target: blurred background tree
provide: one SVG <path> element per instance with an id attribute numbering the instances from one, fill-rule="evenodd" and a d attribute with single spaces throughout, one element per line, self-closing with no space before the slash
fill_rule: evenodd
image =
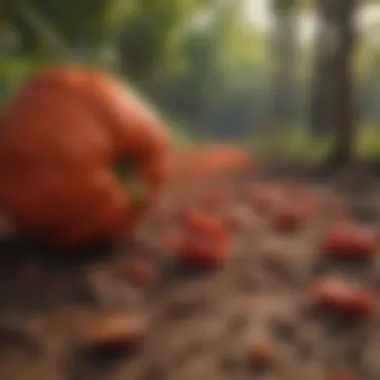
<path id="1" fill-rule="evenodd" d="M 332 160 L 346 162 L 352 158 L 352 148 L 355 114 L 353 96 L 353 74 L 352 70 L 353 64 L 352 56 L 354 51 L 355 29 L 356 0 L 319 0 L 317 4 L 319 17 L 320 27 L 317 39 L 315 56 L 314 83 L 312 87 L 310 121 L 312 130 L 316 136 L 330 132 L 335 131 L 335 148 L 332 154 Z"/>
<path id="2" fill-rule="evenodd" d="M 296 116 L 297 114 L 297 96 L 298 98 L 296 73 L 297 55 L 298 51 L 297 46 L 297 34 L 295 14 L 297 2 L 296 0 L 273 0 L 272 7 L 273 14 L 275 18 L 275 26 L 271 36 L 273 71 L 273 84 L 272 97 L 273 99 L 271 111 L 272 120 L 269 124 L 284 127 L 288 127 L 293 125 L 299 121 Z"/>
<path id="3" fill-rule="evenodd" d="M 25 78 L 33 72 L 53 63 L 71 60 L 82 61 L 113 71 L 134 86 L 166 116 L 193 138 L 250 142 L 257 152 L 264 151 L 268 146 L 268 140 L 277 140 L 276 153 L 299 155 L 305 158 L 339 157 L 342 162 L 348 162 L 355 151 L 368 156 L 380 151 L 380 81 L 380 6 L 377 0 L 366 0 L 359 4 L 352 0 L 134 0 L 3 0 L 0 4 L 0 106 L 4 107 Z M 356 139 L 354 124 L 357 119 L 358 135 Z M 333 140 L 335 149 L 330 148 Z"/>

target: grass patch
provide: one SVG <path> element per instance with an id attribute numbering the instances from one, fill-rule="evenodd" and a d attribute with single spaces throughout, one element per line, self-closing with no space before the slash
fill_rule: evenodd
<path id="1" fill-rule="evenodd" d="M 314 138 L 305 130 L 293 128 L 295 129 L 288 129 L 269 135 L 260 134 L 252 136 L 248 144 L 248 149 L 256 155 L 267 157 L 274 157 L 279 156 L 303 161 L 313 163 L 321 162 L 327 158 L 333 146 L 333 141 L 332 136 L 327 136 L 323 138 Z M 380 126 L 362 126 L 356 135 L 354 149 L 356 157 L 361 160 L 368 160 L 380 158 Z"/>

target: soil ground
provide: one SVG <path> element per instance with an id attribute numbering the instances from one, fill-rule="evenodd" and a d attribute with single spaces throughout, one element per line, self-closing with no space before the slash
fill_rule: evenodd
<path id="1" fill-rule="evenodd" d="M 141 232 L 140 243 L 126 243 L 111 251 L 63 257 L 17 242 L 3 242 L 1 246 L 0 287 L 0 380 L 147 380 L 298 379 L 319 380 L 328 379 L 331 371 L 343 369 L 357 373 L 360 379 L 380 380 L 380 297 L 380 251 L 371 262 L 364 265 L 323 261 L 320 254 L 320 242 L 331 221 L 323 218 L 314 221 L 298 231 L 285 234 L 276 233 L 260 218 L 259 228 L 237 233 L 231 258 L 224 267 L 213 271 L 196 271 L 178 263 L 160 244 L 166 231 L 176 227 L 169 221 L 149 221 Z M 296 178 L 317 193 L 334 193 L 345 199 L 350 207 L 354 218 L 361 223 L 377 228 L 380 216 L 379 182 L 375 174 L 360 166 L 335 176 L 327 170 L 299 166 L 288 167 L 276 165 L 266 168 L 260 182 L 275 181 Z M 121 311 L 146 315 L 151 321 L 147 336 L 137 348 L 120 356 L 106 354 L 88 355 L 78 349 L 81 335 L 97 316 L 108 311 Z M 351 321 L 309 311 L 309 288 L 325 275 L 360 283 L 376 294 L 376 306 L 371 316 L 362 320 Z M 120 275 L 120 271 L 137 257 L 148 261 L 158 277 L 154 286 L 135 286 Z M 253 368 L 247 361 L 247 347 L 255 341 L 269 343 L 274 349 L 274 361 L 268 368 Z M 223 181 L 238 185 L 259 181 L 250 172 L 238 178 L 227 177 Z M 279 265 L 272 265 L 267 255 L 274 247 L 279 247 L 284 256 Z"/>

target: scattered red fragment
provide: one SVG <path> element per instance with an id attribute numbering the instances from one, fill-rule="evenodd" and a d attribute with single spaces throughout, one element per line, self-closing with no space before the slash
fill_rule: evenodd
<path id="1" fill-rule="evenodd" d="M 201 233 L 221 234 L 225 234 L 226 228 L 221 220 L 212 215 L 205 212 L 195 210 L 191 209 L 183 210 L 181 219 L 183 227 L 186 231 L 190 231 L 196 233 Z"/>
<path id="2" fill-rule="evenodd" d="M 354 316 L 367 316 L 372 312 L 374 305 L 374 298 L 371 293 L 363 289 L 354 286 L 333 281 L 326 281 L 315 286 L 312 293 L 312 296 L 314 300 L 318 305 L 327 309 Z"/>
<path id="3" fill-rule="evenodd" d="M 296 205 L 284 205 L 275 210 L 273 217 L 272 224 L 274 229 L 280 231 L 287 231 L 299 229 L 306 225 L 310 221 L 314 215 L 314 209 L 311 204 L 307 203 L 301 203 Z"/>
<path id="4" fill-rule="evenodd" d="M 334 371 L 329 374 L 328 373 L 327 380 L 359 380 L 359 376 L 353 371 L 349 370 L 337 370 L 339 371 Z"/>
<path id="5" fill-rule="evenodd" d="M 371 257 L 374 253 L 376 245 L 376 238 L 375 234 L 372 230 L 355 227 L 344 224 L 343 225 L 339 224 L 331 229 L 325 238 L 323 244 L 323 249 L 326 254 L 335 257 L 357 259 L 365 259 Z"/>
<path id="6" fill-rule="evenodd" d="M 215 267 L 223 264 L 227 260 L 229 252 L 229 246 L 228 242 L 224 239 L 216 240 L 211 238 L 208 242 L 206 239 L 198 239 L 195 237 L 189 235 L 184 237 L 179 244 L 179 251 L 181 259 L 188 262 L 202 266 Z"/>
<path id="7" fill-rule="evenodd" d="M 149 326 L 148 321 L 145 315 L 135 312 L 121 312 L 103 316 L 101 316 L 91 323 L 88 328 L 83 337 L 83 345 L 88 348 L 95 349 L 113 349 L 134 346 L 142 341 L 146 334 Z"/>
<path id="8" fill-rule="evenodd" d="M 219 220 L 208 215 L 200 213 L 192 213 L 187 215 L 185 222 L 185 229 L 183 235 L 178 241 L 178 251 L 181 259 L 203 266 L 218 266 L 224 263 L 228 257 L 231 247 L 230 233 L 226 226 Z"/>

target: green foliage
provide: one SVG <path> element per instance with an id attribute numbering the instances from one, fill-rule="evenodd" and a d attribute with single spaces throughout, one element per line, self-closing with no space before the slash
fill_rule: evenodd
<path id="1" fill-rule="evenodd" d="M 133 10 L 128 21 L 121 31 L 120 44 L 120 51 L 122 58 L 123 69 L 133 78 L 138 81 L 142 81 L 146 77 L 150 77 L 162 68 L 170 57 L 172 49 L 178 35 L 184 26 L 184 23 L 195 10 L 199 7 L 200 1 L 196 0 L 135 0 Z"/>
<path id="2" fill-rule="evenodd" d="M 0 60 L 0 81 L 1 85 L 0 96 L 0 110 L 5 107 L 12 98 L 15 93 L 25 80 L 29 76 L 45 67 L 47 63 L 39 57 L 31 57 L 27 58 L 23 57 L 15 57 L 5 60 Z"/>
<path id="3" fill-rule="evenodd" d="M 4 20 L 17 30 L 21 38 L 21 48 L 23 52 L 31 53 L 44 47 L 45 42 L 58 34 L 62 38 L 54 38 L 52 43 L 61 45 L 63 40 L 69 47 L 97 43 L 106 37 L 115 19 L 114 15 L 116 6 L 116 0 L 57 0 L 53 1 L 49 0 L 30 0 L 28 1 L 17 0 L 5 2 L 1 10 L 1 15 Z M 123 16 L 128 14 L 130 7 L 125 5 L 123 11 L 119 13 Z"/>
<path id="4" fill-rule="evenodd" d="M 319 139 L 314 138 L 309 134 L 305 128 L 283 128 L 280 132 L 267 134 L 254 135 L 248 145 L 248 146 L 256 155 L 281 157 L 282 156 L 296 159 L 300 159 L 312 162 L 318 162 L 324 160 L 327 156 L 331 148 L 331 139 L 327 138 Z"/>
<path id="5" fill-rule="evenodd" d="M 165 0 L 0 0 L 0 106 L 4 107 L 25 78 L 35 71 L 58 60 L 83 60 L 111 71 L 118 69 L 121 79 L 131 81 L 147 99 L 159 109 L 169 122 L 175 120 L 182 127 L 174 127 L 173 132 L 176 141 L 186 144 L 198 137 L 216 136 L 222 139 L 242 139 L 265 126 L 264 122 L 268 116 L 268 100 L 271 94 L 273 58 L 271 54 L 270 35 L 247 24 L 237 1 Z M 380 55 L 376 44 L 367 43 L 367 35 L 362 34 L 359 38 L 359 44 L 355 55 L 359 105 L 359 109 L 363 122 L 375 124 L 380 119 L 380 85 Z M 302 49 L 295 65 L 297 108 L 304 116 L 307 112 L 308 99 L 306 95 L 309 87 L 313 46 L 308 46 Z M 315 151 L 315 156 L 321 156 L 328 147 L 328 143 L 317 143 L 308 137 L 306 132 L 293 132 L 291 139 L 288 131 L 282 137 L 290 142 L 286 145 L 280 141 L 274 145 L 285 151 L 289 148 L 292 152 Z M 317 0 L 273 0 L 272 9 L 280 16 L 285 13 L 313 7 Z M 15 30 L 19 37 L 19 43 L 6 40 L 9 29 Z M 295 120 L 292 124 L 305 123 L 305 120 Z M 206 23 L 198 22 L 205 16 Z M 271 145 L 263 142 L 262 147 Z"/>
<path id="6" fill-rule="evenodd" d="M 273 9 L 278 12 L 286 12 L 292 10 L 297 4 L 298 6 L 300 2 L 296 0 L 272 0 L 273 4 Z"/>
<path id="7" fill-rule="evenodd" d="M 279 133 L 267 135 L 254 135 L 248 143 L 248 148 L 256 155 L 267 156 L 281 156 L 301 160 L 305 162 L 323 162 L 328 156 L 332 148 L 332 136 L 326 136 L 322 138 L 315 138 L 310 135 L 305 127 L 297 128 L 284 129 Z M 380 157 L 380 129 L 379 125 L 364 125 L 359 130 L 355 140 L 355 155 L 360 159 L 366 160 Z"/>

